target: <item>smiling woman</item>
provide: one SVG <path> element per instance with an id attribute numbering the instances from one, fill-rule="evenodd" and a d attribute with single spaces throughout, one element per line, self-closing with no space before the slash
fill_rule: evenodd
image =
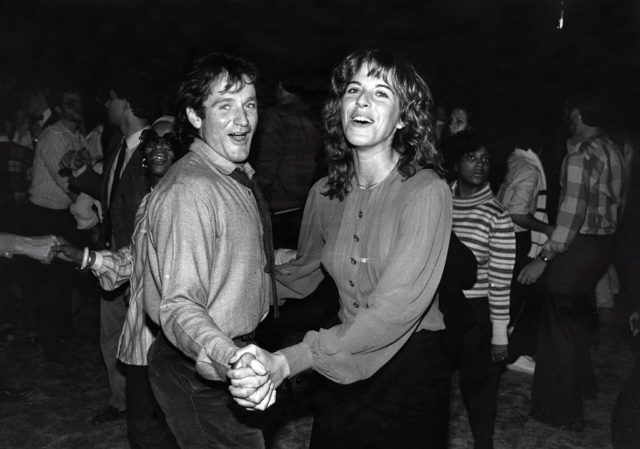
<path id="1" fill-rule="evenodd" d="M 324 126 L 328 136 L 329 175 L 312 186 L 305 208 L 297 258 L 276 268 L 279 298 L 302 297 L 311 294 L 323 279 L 325 270 L 335 281 L 340 297 L 340 308 L 333 327 L 307 332 L 303 342 L 283 349 L 274 356 L 253 345 L 236 353 L 252 352 L 271 369 L 276 386 L 288 375 L 292 377 L 309 368 L 327 378 L 327 385 L 318 395 L 310 447 L 355 448 L 421 447 L 446 448 L 450 373 L 440 343 L 444 323 L 435 296 L 444 265 L 451 227 L 451 196 L 448 188 L 438 175 L 439 159 L 431 141 L 431 94 L 425 82 L 410 63 L 393 53 L 376 50 L 364 50 L 348 55 L 333 72 L 331 96 L 324 110 Z M 232 393 L 243 406 L 265 399 L 251 390 L 252 376 L 235 368 L 229 372 Z"/>

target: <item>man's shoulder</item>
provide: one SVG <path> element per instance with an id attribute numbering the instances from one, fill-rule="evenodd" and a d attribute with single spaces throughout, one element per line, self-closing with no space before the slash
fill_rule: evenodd
<path id="1" fill-rule="evenodd" d="M 189 152 L 172 166 L 159 182 L 153 191 L 154 197 L 158 198 L 168 195 L 203 196 L 216 187 L 218 179 L 222 179 L 223 174 L 211 168 L 195 153 Z"/>

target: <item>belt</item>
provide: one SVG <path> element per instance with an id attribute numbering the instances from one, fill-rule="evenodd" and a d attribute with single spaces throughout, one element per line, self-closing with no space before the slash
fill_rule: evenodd
<path id="1" fill-rule="evenodd" d="M 241 343 L 248 344 L 254 341 L 256 332 L 254 331 L 244 335 L 235 337 L 231 340 L 235 343 L 239 345 Z"/>

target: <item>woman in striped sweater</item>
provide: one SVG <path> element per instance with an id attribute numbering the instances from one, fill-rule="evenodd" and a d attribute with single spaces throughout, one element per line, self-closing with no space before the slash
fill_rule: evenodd
<path id="1" fill-rule="evenodd" d="M 476 284 L 464 293 L 476 315 L 478 325 L 465 334 L 463 351 L 460 362 L 460 377 L 462 394 L 468 413 L 476 448 L 493 448 L 493 432 L 497 408 L 496 401 L 500 369 L 498 364 L 504 362 L 507 356 L 507 326 L 509 318 L 510 287 L 515 256 L 515 237 L 512 223 L 508 214 L 495 198 L 488 183 L 490 167 L 490 154 L 487 146 L 477 133 L 471 131 L 463 131 L 452 138 L 450 150 L 453 156 L 456 179 L 452 184 L 453 198 L 453 232 L 475 255 L 478 266 Z"/>

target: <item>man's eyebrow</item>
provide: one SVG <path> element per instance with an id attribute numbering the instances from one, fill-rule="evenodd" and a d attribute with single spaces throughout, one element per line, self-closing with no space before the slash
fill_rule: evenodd
<path id="1" fill-rule="evenodd" d="M 217 99 L 213 102 L 212 101 L 211 106 L 214 106 L 220 103 L 222 103 L 233 99 L 233 97 L 229 95 L 225 96 L 223 93 L 223 96 Z M 243 104 L 250 101 L 255 101 L 257 100 L 257 96 L 253 95 L 252 96 L 243 101 Z"/>

